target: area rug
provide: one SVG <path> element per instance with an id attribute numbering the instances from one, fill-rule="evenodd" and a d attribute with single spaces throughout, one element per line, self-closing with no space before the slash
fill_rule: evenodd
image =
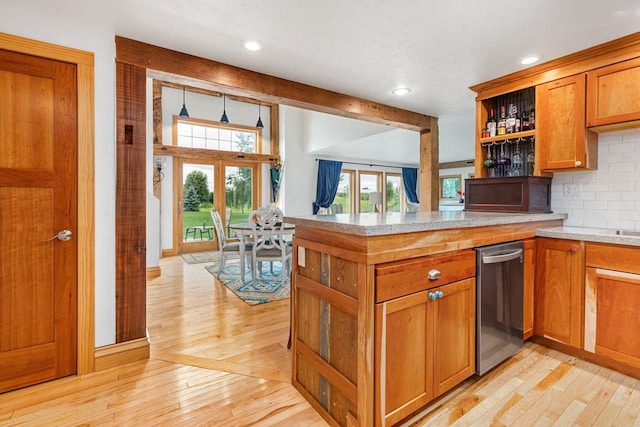
<path id="1" fill-rule="evenodd" d="M 270 270 L 270 263 L 266 262 L 262 263 L 262 276 L 258 275 L 255 284 L 252 280 L 249 266 L 246 266 L 245 277 L 245 283 L 240 278 L 240 272 L 239 259 L 227 260 L 223 271 L 218 279 L 237 296 L 249 305 L 256 305 L 283 299 L 288 298 L 290 293 L 290 277 L 285 280 L 284 286 L 282 286 L 281 278 L 282 270 L 279 262 L 273 264 L 273 275 Z M 206 270 L 216 277 L 218 271 L 219 265 L 217 263 L 205 266 Z"/>
<path id="2" fill-rule="evenodd" d="M 219 254 L 218 251 L 205 251 L 203 252 L 185 253 L 181 255 L 183 259 L 187 264 L 193 264 L 209 262 L 217 262 Z"/>

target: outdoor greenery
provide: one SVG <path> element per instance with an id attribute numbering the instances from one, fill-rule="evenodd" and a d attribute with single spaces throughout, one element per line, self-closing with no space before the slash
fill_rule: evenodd
<path id="1" fill-rule="evenodd" d="M 200 203 L 213 203 L 213 194 L 210 190 L 208 186 L 208 180 L 206 175 L 202 171 L 196 170 L 187 175 L 184 183 L 185 197 L 186 199 L 186 192 L 190 186 L 194 188 Z"/>
<path id="2" fill-rule="evenodd" d="M 193 185 L 189 185 L 184 192 L 184 210 L 188 212 L 194 212 L 199 210 L 200 206 L 200 201 L 197 193 Z"/>

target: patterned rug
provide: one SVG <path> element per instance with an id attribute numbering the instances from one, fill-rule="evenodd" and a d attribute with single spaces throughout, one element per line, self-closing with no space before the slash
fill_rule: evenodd
<path id="1" fill-rule="evenodd" d="M 206 251 L 202 252 L 187 253 L 182 254 L 182 259 L 188 264 L 193 264 L 209 262 L 217 262 L 219 253 L 216 251 Z"/>
<path id="2" fill-rule="evenodd" d="M 240 278 L 239 259 L 231 259 L 226 262 L 225 268 L 218 279 L 237 296 L 249 305 L 254 305 L 261 304 L 277 300 L 288 298 L 290 293 L 290 278 L 286 279 L 284 286 L 282 286 L 281 279 L 282 270 L 279 262 L 273 264 L 273 275 L 270 270 L 270 263 L 266 262 L 262 263 L 262 276 L 258 275 L 255 283 L 253 283 L 249 266 L 246 266 L 245 277 L 245 281 L 243 284 Z M 219 265 L 217 263 L 205 266 L 206 270 L 216 277 L 218 271 Z"/>

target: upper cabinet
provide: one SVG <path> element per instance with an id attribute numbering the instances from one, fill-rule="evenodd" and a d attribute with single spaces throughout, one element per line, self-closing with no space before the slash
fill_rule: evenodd
<path id="1" fill-rule="evenodd" d="M 536 102 L 538 114 L 538 133 L 537 144 L 539 152 L 539 169 L 544 170 L 557 170 L 579 168 L 595 169 L 597 160 L 597 134 L 587 129 L 585 124 L 586 74 L 580 74 L 536 86 Z"/>
<path id="2" fill-rule="evenodd" d="M 606 130 L 634 126 L 638 126 L 640 121 L 640 58 L 639 58 L 596 69 L 587 73 L 587 127 L 603 127 L 602 130 Z"/>
<path id="3" fill-rule="evenodd" d="M 597 132 L 640 126 L 640 32 L 471 87 L 476 93 L 476 119 L 475 170 L 476 177 L 499 177 L 519 175 L 550 176 L 550 172 L 571 169 L 595 169 L 597 165 Z M 510 132 L 493 132 L 494 123 L 503 115 L 505 100 L 514 100 L 515 109 L 506 108 L 506 115 L 517 124 Z M 533 99 L 535 108 L 528 107 Z M 528 123 L 529 127 L 524 127 L 521 123 Z"/>

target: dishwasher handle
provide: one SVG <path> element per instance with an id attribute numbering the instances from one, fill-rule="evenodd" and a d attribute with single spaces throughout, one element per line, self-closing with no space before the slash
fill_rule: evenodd
<path id="1" fill-rule="evenodd" d="M 482 260 L 483 264 L 487 264 L 498 263 L 504 262 L 516 259 L 522 256 L 523 251 L 522 249 L 518 249 L 514 251 L 504 252 L 495 252 L 492 254 L 483 255 Z"/>

